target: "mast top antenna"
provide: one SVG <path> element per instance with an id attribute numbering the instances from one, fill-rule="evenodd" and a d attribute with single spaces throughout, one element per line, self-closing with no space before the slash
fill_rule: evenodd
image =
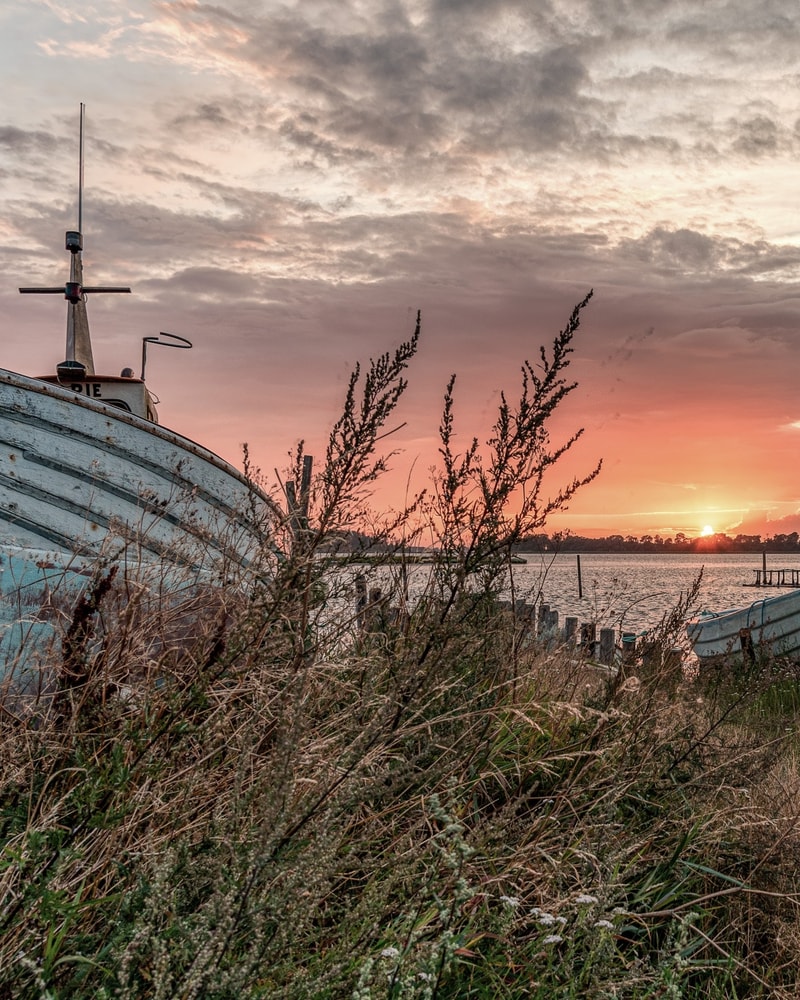
<path id="1" fill-rule="evenodd" d="M 83 194 L 84 180 L 84 129 L 85 105 L 82 101 L 80 104 L 79 129 L 79 167 L 78 190 L 78 205 L 77 228 L 78 232 L 82 233 Z"/>

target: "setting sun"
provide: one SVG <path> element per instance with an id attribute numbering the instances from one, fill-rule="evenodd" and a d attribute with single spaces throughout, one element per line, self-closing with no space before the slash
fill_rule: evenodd
<path id="1" fill-rule="evenodd" d="M 705 525 L 702 529 L 701 533 L 701 537 L 709 536 L 715 534 L 714 528 L 709 525 Z"/>

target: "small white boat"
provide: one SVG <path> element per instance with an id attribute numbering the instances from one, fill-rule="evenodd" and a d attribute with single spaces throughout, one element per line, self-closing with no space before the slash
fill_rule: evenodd
<path id="1" fill-rule="evenodd" d="M 728 658 L 732 660 L 752 660 L 759 656 L 795 656 L 800 654 L 800 590 L 793 590 L 774 597 L 758 600 L 745 607 L 714 613 L 705 612 L 687 621 L 687 632 L 694 651 L 701 663 Z"/>

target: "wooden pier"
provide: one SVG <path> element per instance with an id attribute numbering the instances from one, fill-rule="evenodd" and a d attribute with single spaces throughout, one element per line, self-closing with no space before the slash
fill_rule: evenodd
<path id="1" fill-rule="evenodd" d="M 745 586 L 760 587 L 779 587 L 800 588 L 800 568 L 769 569 L 764 567 L 753 570 L 755 577 L 754 582 L 745 584 Z"/>

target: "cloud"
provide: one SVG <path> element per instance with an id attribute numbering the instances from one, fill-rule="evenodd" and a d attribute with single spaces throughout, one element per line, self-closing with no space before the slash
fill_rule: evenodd
<path id="1" fill-rule="evenodd" d="M 209 130 L 214 132 L 238 130 L 241 126 L 240 121 L 232 116 L 229 106 L 224 111 L 222 102 L 209 101 L 198 104 L 185 112 L 174 117 L 171 123 L 174 128 L 182 129 L 199 130 Z"/>
<path id="2" fill-rule="evenodd" d="M 11 93 L 0 122 L 3 154 L 0 257 L 8 280 L 3 300 L 14 356 L 47 360 L 39 333 L 50 329 L 61 346 L 63 318 L 54 303 L 20 302 L 16 284 L 64 280 L 63 230 L 74 224 L 76 127 L 59 103 L 88 99 L 86 274 L 134 286 L 129 302 L 92 299 L 91 308 L 104 358 L 164 327 L 196 338 L 195 384 L 175 386 L 174 395 L 212 437 L 218 431 L 196 400 L 232 385 L 229 418 L 257 431 L 266 448 L 290 426 L 300 437 L 329 417 L 349 362 L 380 351 L 408 334 L 417 307 L 423 308 L 423 343 L 410 387 L 409 442 L 429 442 L 445 378 L 456 369 L 465 423 L 492 414 L 497 391 L 515 380 L 521 357 L 535 357 L 590 286 L 596 289 L 573 359 L 581 396 L 569 413 L 588 428 L 585 447 L 609 459 L 593 508 L 671 509 L 668 495 L 648 507 L 627 494 L 674 462 L 672 481 L 719 492 L 723 467 L 747 462 L 749 480 L 792 464 L 793 435 L 774 430 L 794 421 L 800 235 L 790 213 L 800 126 L 791 82 L 800 26 L 787 0 L 697 2 L 648 0 L 306 0 L 301 4 L 158 2 L 84 4 L 77 22 L 63 6 L 10 0 L 0 17 L 24 41 L 6 49 Z"/>
<path id="3" fill-rule="evenodd" d="M 747 242 L 736 238 L 713 235 L 686 228 L 670 229 L 665 226 L 657 226 L 645 234 L 633 239 L 621 239 L 620 244 L 621 253 L 641 261 L 663 273 L 687 273 L 695 276 L 728 273 L 757 277 L 797 267 L 800 262 L 800 246 L 776 246 L 765 240 Z"/>
<path id="4" fill-rule="evenodd" d="M 24 155 L 35 154 L 45 156 L 53 155 L 57 147 L 56 138 L 47 132 L 26 130 L 12 126 L 1 126 L 0 131 L 0 146 L 17 155 Z"/>
<path id="5" fill-rule="evenodd" d="M 753 157 L 757 157 L 774 154 L 778 150 L 779 142 L 779 126 L 774 120 L 762 114 L 754 116 L 744 121 L 733 123 L 738 134 L 732 144 L 734 151 Z"/>

